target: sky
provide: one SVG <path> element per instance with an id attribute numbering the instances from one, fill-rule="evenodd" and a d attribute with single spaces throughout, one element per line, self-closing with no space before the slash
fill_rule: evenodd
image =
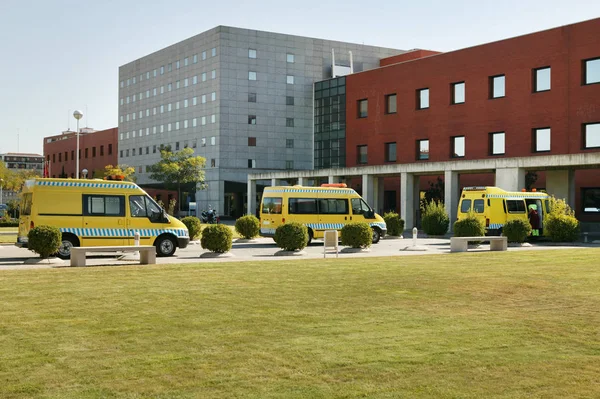
<path id="1" fill-rule="evenodd" d="M 293 1 L 231 0 L 227 1 L 157 0 L 136 1 L 124 0 L 0 0 L 0 152 L 30 152 L 42 154 L 44 137 L 59 134 L 68 128 L 75 130 L 76 122 L 72 115 L 76 109 L 85 113 L 79 126 L 100 130 L 118 126 L 118 68 L 122 65 L 219 25 L 224 25 L 408 50 L 415 48 L 443 51 L 450 51 L 600 17 L 600 0 L 495 0 L 416 1 L 380 0 L 374 3 L 354 0 L 340 1 L 315 0 Z"/>

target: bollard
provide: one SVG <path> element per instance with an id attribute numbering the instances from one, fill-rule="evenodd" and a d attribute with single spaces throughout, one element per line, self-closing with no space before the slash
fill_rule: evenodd
<path id="1" fill-rule="evenodd" d="M 416 227 L 414 227 L 412 231 L 413 235 L 413 246 L 416 246 L 417 244 L 417 237 L 418 231 Z"/>
<path id="2" fill-rule="evenodd" d="M 588 241 L 588 232 L 584 232 L 583 234 L 584 238 L 584 243 L 587 243 Z"/>
<path id="3" fill-rule="evenodd" d="M 134 246 L 139 246 L 140 244 L 140 236 L 139 232 L 135 232 L 134 237 Z"/>

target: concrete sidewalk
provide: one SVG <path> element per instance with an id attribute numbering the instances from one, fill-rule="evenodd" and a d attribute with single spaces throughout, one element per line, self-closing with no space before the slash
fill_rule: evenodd
<path id="1" fill-rule="evenodd" d="M 234 240 L 232 249 L 228 254 L 216 256 L 209 251 L 202 249 L 198 242 L 193 242 L 185 249 L 176 251 L 175 256 L 167 258 L 157 258 L 157 264 L 196 263 L 249 261 L 263 261 L 319 259 L 323 259 L 323 241 L 316 241 L 303 250 L 301 255 L 289 256 L 277 256 L 281 251 L 271 238 L 258 238 L 254 240 Z M 366 250 L 357 251 L 344 247 L 340 247 L 339 258 L 365 258 L 385 256 L 396 256 L 443 255 L 450 254 L 450 240 L 446 238 L 419 238 L 417 242 L 418 250 L 412 251 L 413 239 L 386 238 Z M 62 267 L 69 267 L 69 261 L 62 261 L 57 259 L 51 264 L 43 262 L 29 264 L 25 262 L 35 261 L 36 255 L 31 251 L 11 246 L 0 246 L 0 270 L 28 269 Z M 558 249 L 584 247 L 600 248 L 600 245 L 577 243 L 570 245 L 558 245 L 550 243 L 540 243 L 526 246 L 509 246 L 508 251 L 524 251 Z M 120 260 L 114 255 L 97 255 L 91 254 L 87 260 L 87 266 L 116 265 L 140 265 L 136 260 Z M 471 248 L 468 252 L 489 252 L 489 244 Z M 328 249 L 327 258 L 335 258 L 335 252 Z"/>

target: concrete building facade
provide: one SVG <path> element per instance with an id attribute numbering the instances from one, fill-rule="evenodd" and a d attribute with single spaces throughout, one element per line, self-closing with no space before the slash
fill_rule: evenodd
<path id="1" fill-rule="evenodd" d="M 195 198 L 199 211 L 211 205 L 222 215 L 236 217 L 245 212 L 248 172 L 280 170 L 309 170 L 313 168 L 314 139 L 313 134 L 313 83 L 332 77 L 333 69 L 338 73 L 347 73 L 351 64 L 355 72 L 378 67 L 380 59 L 404 53 L 399 50 L 222 26 L 210 30 L 122 66 L 119 71 L 119 162 L 137 167 L 139 183 L 151 183 L 147 167 L 160 160 L 160 147 L 169 145 L 175 151 L 189 146 L 206 159 L 206 189 L 197 192 Z M 335 69 L 332 60 L 332 49 L 335 55 Z"/>

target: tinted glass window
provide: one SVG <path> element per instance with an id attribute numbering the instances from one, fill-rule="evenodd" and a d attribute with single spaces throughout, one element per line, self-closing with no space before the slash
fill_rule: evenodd
<path id="1" fill-rule="evenodd" d="M 124 196 L 100 196 L 84 195 L 84 214 L 92 216 L 125 216 L 124 205 Z"/>
<path id="2" fill-rule="evenodd" d="M 345 199 L 319 199 L 319 214 L 348 214 L 348 201 Z"/>
<path id="3" fill-rule="evenodd" d="M 262 213 L 271 214 L 281 214 L 282 210 L 282 198 L 278 197 L 280 198 L 268 197 L 270 198 L 263 198 L 263 202 Z"/>
<path id="4" fill-rule="evenodd" d="M 353 214 L 364 214 L 369 211 L 370 211 L 370 207 L 366 204 L 362 198 L 352 198 L 351 200 L 352 206 L 352 210 Z"/>
<path id="5" fill-rule="evenodd" d="M 471 205 L 471 200 L 469 199 L 463 199 L 461 203 L 461 213 L 467 213 L 470 211 Z"/>
<path id="6" fill-rule="evenodd" d="M 522 200 L 506 200 L 507 207 L 508 211 L 508 213 L 525 213 L 525 202 Z"/>
<path id="7" fill-rule="evenodd" d="M 288 204 L 288 214 L 317 214 L 317 198 L 290 198 Z"/>
<path id="8" fill-rule="evenodd" d="M 21 213 L 22 215 L 27 216 L 31 214 L 32 198 L 32 193 L 28 193 L 23 195 L 23 198 L 21 202 Z"/>
<path id="9" fill-rule="evenodd" d="M 473 211 L 476 213 L 483 213 L 484 211 L 484 200 L 482 199 L 477 199 L 479 200 L 474 200 L 473 205 Z"/>

